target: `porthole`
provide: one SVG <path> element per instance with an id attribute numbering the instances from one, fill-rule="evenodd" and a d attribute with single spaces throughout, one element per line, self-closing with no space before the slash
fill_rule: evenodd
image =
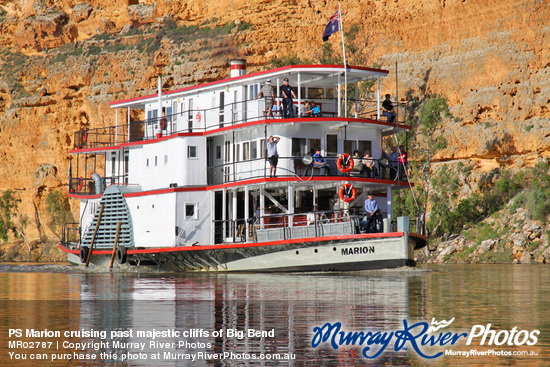
<path id="1" fill-rule="evenodd" d="M 299 255 L 299 251 L 297 249 L 296 254 L 297 255 Z"/>
<path id="2" fill-rule="evenodd" d="M 318 249 L 315 249 L 314 252 L 317 253 L 318 253 Z"/>
<path id="3" fill-rule="evenodd" d="M 337 250 L 336 247 L 333 247 L 333 251 L 336 251 Z"/>

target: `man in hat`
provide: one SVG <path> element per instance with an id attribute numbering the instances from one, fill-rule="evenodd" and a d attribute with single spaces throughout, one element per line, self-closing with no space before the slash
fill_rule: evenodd
<path id="1" fill-rule="evenodd" d="M 283 101 L 283 118 L 293 118 L 293 98 L 296 98 L 291 86 L 289 84 L 289 79 L 285 77 L 283 86 L 281 86 L 281 90 Z"/>
<path id="2" fill-rule="evenodd" d="M 268 117 L 273 118 L 273 113 L 274 97 L 275 99 L 273 87 L 271 85 L 271 80 L 267 80 L 265 85 L 260 89 L 260 91 L 256 97 L 255 100 L 262 96 L 265 98 L 265 109 L 268 113 Z"/>

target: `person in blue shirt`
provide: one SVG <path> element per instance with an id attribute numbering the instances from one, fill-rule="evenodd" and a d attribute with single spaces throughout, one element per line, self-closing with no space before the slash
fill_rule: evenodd
<path id="1" fill-rule="evenodd" d="M 380 211 L 377 202 L 373 197 L 371 193 L 369 193 L 364 203 L 364 208 L 366 212 L 366 216 L 360 223 L 361 227 L 366 227 L 367 233 L 373 229 L 371 227 L 375 224 L 376 216 Z"/>
<path id="2" fill-rule="evenodd" d="M 330 168 L 325 161 L 322 155 L 321 154 L 321 149 L 317 148 L 314 155 L 313 156 L 313 161 L 314 167 L 316 167 L 320 169 L 321 176 L 322 175 L 330 175 Z"/>

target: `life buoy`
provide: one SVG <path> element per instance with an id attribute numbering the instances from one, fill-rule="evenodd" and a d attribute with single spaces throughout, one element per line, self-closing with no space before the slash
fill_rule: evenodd
<path id="1" fill-rule="evenodd" d="M 118 246 L 116 252 L 117 262 L 120 264 L 125 264 L 127 260 L 127 250 L 125 246 Z"/>
<path id="2" fill-rule="evenodd" d="M 337 166 L 340 171 L 344 173 L 349 172 L 353 169 L 354 165 L 354 160 L 352 159 L 351 158 L 349 154 L 345 153 L 339 156 L 337 160 Z"/>
<path id="3" fill-rule="evenodd" d="M 88 134 L 88 129 L 86 128 L 85 130 L 84 128 L 83 135 L 82 139 L 85 144 L 87 142 Z"/>
<path id="4" fill-rule="evenodd" d="M 166 118 L 162 118 L 160 121 L 160 124 L 161 130 L 166 130 L 166 126 L 167 124 L 166 125 L 166 121 L 167 123 Z"/>
<path id="5" fill-rule="evenodd" d="M 84 181 L 82 175 L 79 180 L 78 189 L 79 193 L 81 191 L 83 187 L 83 183 Z"/>
<path id="6" fill-rule="evenodd" d="M 349 203 L 355 200 L 357 193 L 357 191 L 354 186 L 348 183 L 346 183 L 340 187 L 339 194 L 340 199 L 347 203 Z"/>
<path id="7" fill-rule="evenodd" d="M 85 263 L 87 260 L 89 252 L 89 248 L 85 246 L 80 247 L 79 256 L 81 263 Z"/>
<path id="8" fill-rule="evenodd" d="M 200 113 L 197 113 L 195 118 L 196 120 L 196 122 L 200 122 L 201 121 L 201 117 Z"/>

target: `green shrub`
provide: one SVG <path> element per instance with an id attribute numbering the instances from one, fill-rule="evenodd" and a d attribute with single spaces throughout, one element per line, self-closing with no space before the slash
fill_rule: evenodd
<path id="1" fill-rule="evenodd" d="M 46 199 L 46 209 L 50 217 L 49 226 L 53 233 L 59 236 L 61 235 L 60 230 L 64 224 L 70 222 L 74 222 L 67 196 L 63 193 L 59 191 L 50 191 Z"/>
<path id="2" fill-rule="evenodd" d="M 3 242 L 7 242 L 9 233 L 11 231 L 15 237 L 18 237 L 18 233 L 16 225 L 13 221 L 17 214 L 18 204 L 22 201 L 15 197 L 13 190 L 9 189 L 0 197 L 0 238 Z"/>
<path id="3" fill-rule="evenodd" d="M 527 208 L 529 217 L 546 224 L 546 219 L 550 213 L 550 196 L 547 190 L 536 188 L 528 193 L 527 198 Z"/>

